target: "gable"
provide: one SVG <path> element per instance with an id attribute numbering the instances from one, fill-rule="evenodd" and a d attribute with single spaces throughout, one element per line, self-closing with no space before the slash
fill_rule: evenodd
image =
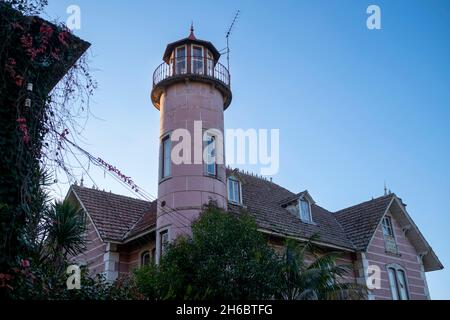
<path id="1" fill-rule="evenodd" d="M 339 211 L 334 214 L 336 218 L 344 230 L 347 236 L 359 251 L 365 251 L 376 229 L 385 213 L 393 200 L 393 195 L 387 195 L 382 197 L 365 202 Z"/>
<path id="2" fill-rule="evenodd" d="M 152 206 L 152 202 L 132 198 L 94 189 L 87 188 L 74 185 L 69 191 L 68 198 L 74 196 L 88 215 L 99 235 L 103 241 L 117 242 L 121 242 L 129 235 L 134 235 L 155 224 L 155 220 L 151 217 L 156 215 L 156 206 Z M 141 219 L 144 222 L 140 223 Z"/>
<path id="3" fill-rule="evenodd" d="M 425 269 L 425 271 L 430 271 L 442 269 L 443 267 L 436 255 L 419 230 L 407 212 L 403 203 L 395 194 L 390 194 L 339 211 L 335 213 L 336 219 L 342 226 L 349 238 L 359 251 L 366 251 L 373 240 L 384 216 L 389 212 L 405 233 L 408 239 L 414 247 L 418 255 L 422 256 Z"/>
<path id="4" fill-rule="evenodd" d="M 443 269 L 443 265 L 439 260 L 434 251 L 425 238 L 406 210 L 405 206 L 399 198 L 395 196 L 394 200 L 389 208 L 389 212 L 403 231 L 407 239 L 414 247 L 418 255 L 422 258 L 425 271 L 432 271 L 439 270 Z"/>

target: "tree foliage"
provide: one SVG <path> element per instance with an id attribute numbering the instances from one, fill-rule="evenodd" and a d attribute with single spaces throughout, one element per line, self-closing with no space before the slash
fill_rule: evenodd
<path id="1" fill-rule="evenodd" d="M 198 221 L 194 223 L 192 231 L 192 238 L 180 238 L 168 247 L 159 266 L 152 266 L 137 272 L 137 282 L 142 291 L 150 298 L 173 299 L 255 299 L 271 298 L 277 278 L 278 263 L 274 251 L 269 248 L 263 235 L 257 231 L 255 221 L 249 216 L 244 214 L 240 216 L 230 214 L 210 204 L 205 210 Z"/>
<path id="2" fill-rule="evenodd" d="M 313 245 L 314 238 L 305 243 L 299 243 L 291 240 L 287 241 L 281 255 L 273 250 L 262 233 L 258 232 L 254 219 L 247 214 L 235 215 L 223 211 L 213 205 L 209 205 L 194 225 L 192 238 L 180 238 L 168 247 L 159 266 L 153 265 L 139 269 L 135 273 L 135 282 L 138 290 L 149 299 L 245 299 L 273 299 L 295 300 L 356 299 L 363 298 L 365 291 L 363 287 L 352 283 L 346 283 L 344 278 L 352 267 L 336 263 L 340 253 L 323 251 Z"/>
<path id="3" fill-rule="evenodd" d="M 315 236 L 304 244 L 290 239 L 286 243 L 284 253 L 281 259 L 281 271 L 277 297 L 284 300 L 327 300 L 350 299 L 361 299 L 366 297 L 366 287 L 357 284 L 345 282 L 345 278 L 352 270 L 352 265 L 338 264 L 337 259 L 343 254 L 340 252 L 327 252 L 315 246 L 314 244 Z"/>
<path id="4" fill-rule="evenodd" d="M 85 103 L 95 86 L 90 76 L 85 58 L 78 60 L 89 44 L 75 37 L 62 25 L 53 24 L 35 16 L 41 13 L 46 4 L 46 0 L 9 0 L 0 2 L 0 202 L 0 277 L 2 277 L 0 294 L 4 293 L 3 289 L 11 287 L 9 279 L 18 277 L 16 269 L 21 267 L 21 261 L 36 261 L 34 255 L 36 251 L 39 229 L 48 206 L 44 189 L 44 172 L 52 166 L 67 169 L 62 158 L 64 151 L 61 142 L 69 132 L 69 128 L 75 127 L 74 111 L 79 118 L 80 113 L 71 109 L 75 100 L 79 108 L 85 108 Z"/>

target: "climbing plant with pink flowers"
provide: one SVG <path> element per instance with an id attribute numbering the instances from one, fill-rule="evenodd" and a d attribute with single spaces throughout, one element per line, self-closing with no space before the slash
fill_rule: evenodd
<path id="1" fill-rule="evenodd" d="M 32 227 L 38 225 L 46 199 L 42 186 L 45 174 L 54 170 L 55 166 L 67 169 L 61 149 L 61 137 L 81 132 L 82 126 L 78 120 L 87 117 L 89 110 L 89 100 L 96 86 L 88 67 L 86 51 L 90 44 L 74 36 L 66 27 L 45 20 L 37 16 L 46 4 L 45 0 L 11 0 L 0 2 L 0 203 L 0 284 L 10 280 L 17 268 L 26 269 L 33 253 L 35 231 Z"/>

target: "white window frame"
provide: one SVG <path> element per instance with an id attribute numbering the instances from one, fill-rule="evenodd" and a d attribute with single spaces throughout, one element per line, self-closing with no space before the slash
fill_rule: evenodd
<path id="1" fill-rule="evenodd" d="M 214 147 L 213 151 L 214 149 L 214 173 L 209 172 L 209 169 L 212 164 L 209 164 L 207 160 L 205 163 L 205 173 L 207 176 L 216 177 L 217 177 L 217 170 L 218 172 L 217 163 L 217 138 L 215 135 L 209 134 L 207 133 L 206 135 L 208 138 L 213 140 Z M 205 152 L 207 147 L 208 149 L 209 144 L 207 143 L 210 141 L 204 141 L 205 147 Z M 208 152 L 208 161 L 210 157 L 213 158 Z"/>
<path id="2" fill-rule="evenodd" d="M 205 49 L 204 47 L 200 45 L 192 44 L 191 47 L 191 70 L 192 74 L 196 74 L 203 75 L 205 71 Z M 196 72 L 194 68 L 194 63 L 200 61 L 201 61 L 202 69 L 201 67 L 201 72 Z M 201 48 L 201 57 L 195 56 L 194 55 L 194 47 L 199 48 Z"/>
<path id="3" fill-rule="evenodd" d="M 312 223 L 313 222 L 312 217 L 311 202 L 304 198 L 302 198 L 298 200 L 299 216 L 300 220 L 308 223 Z M 302 216 L 302 207 L 301 203 L 302 201 L 307 203 L 309 208 L 309 219 L 307 220 L 303 219 Z"/>
<path id="4" fill-rule="evenodd" d="M 171 164 L 172 164 L 171 158 L 172 142 L 170 136 L 170 134 L 166 135 L 161 138 L 161 161 L 160 176 L 160 180 L 162 180 L 166 179 L 170 177 L 172 173 L 172 168 Z M 169 154 L 168 163 L 166 163 L 166 156 L 165 143 L 167 140 L 169 144 Z M 166 176 L 166 168 L 168 168 L 168 172 Z"/>
<path id="5" fill-rule="evenodd" d="M 175 74 L 186 74 L 188 73 L 187 66 L 187 46 L 185 45 L 181 45 L 183 46 L 176 47 L 174 51 L 175 53 Z M 179 48 L 184 48 L 184 52 L 185 52 L 184 56 L 181 56 L 184 58 L 184 72 L 182 72 L 183 70 L 179 71 L 178 68 L 178 49 L 181 49 Z"/>
<path id="6" fill-rule="evenodd" d="M 207 50 L 206 59 L 206 68 L 207 76 L 215 77 L 214 76 L 214 57 L 210 50 Z"/>
<path id="7" fill-rule="evenodd" d="M 387 274 L 388 280 L 390 286 L 391 296 L 393 300 L 406 300 L 410 300 L 410 293 L 408 279 L 406 269 L 401 266 L 397 264 L 393 263 L 395 264 L 387 264 L 386 267 Z M 400 286 L 399 273 L 402 272 L 404 276 L 405 287 L 406 295 L 406 299 L 402 296 L 401 290 L 399 286 Z M 395 280 L 394 278 L 395 283 L 392 283 L 392 280 L 390 276 L 390 269 L 394 271 L 394 272 Z M 394 293 L 393 291 L 395 287 L 396 292 Z M 395 298 L 395 294 L 397 295 L 397 299 Z"/>
<path id="8" fill-rule="evenodd" d="M 242 205 L 242 186 L 240 180 L 232 176 L 227 178 L 227 189 L 228 201 L 234 204 Z M 238 191 L 238 197 L 237 201 L 234 199 L 232 199 L 232 195 L 230 194 L 230 190 L 229 185 L 231 182 L 235 182 L 237 183 Z"/>

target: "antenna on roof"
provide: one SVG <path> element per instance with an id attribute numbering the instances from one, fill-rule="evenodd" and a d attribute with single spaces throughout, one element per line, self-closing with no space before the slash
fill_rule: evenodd
<path id="1" fill-rule="evenodd" d="M 227 57 L 227 63 L 228 71 L 230 71 L 230 54 L 229 39 L 236 23 L 239 15 L 240 14 L 240 10 L 237 10 L 237 11 L 231 24 L 228 29 L 227 33 L 226 34 L 226 39 L 227 45 L 226 49 Z"/>

